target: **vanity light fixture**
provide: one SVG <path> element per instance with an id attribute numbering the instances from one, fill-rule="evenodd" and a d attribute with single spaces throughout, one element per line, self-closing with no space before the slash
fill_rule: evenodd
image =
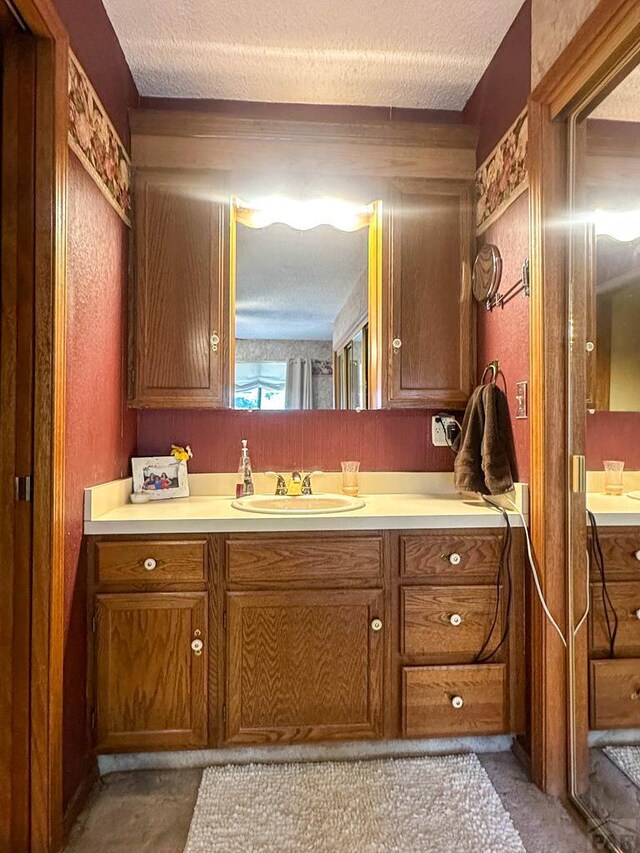
<path id="1" fill-rule="evenodd" d="M 272 196 L 249 202 L 236 199 L 237 221 L 249 227 L 256 228 L 264 228 L 276 223 L 285 224 L 297 230 L 307 231 L 320 225 L 329 225 L 339 230 L 350 232 L 368 226 L 373 212 L 373 205 L 360 205 L 337 199 L 294 200 L 281 196 Z"/>
<path id="2" fill-rule="evenodd" d="M 605 235 L 622 242 L 629 242 L 640 237 L 640 210 L 619 211 L 596 209 L 592 216 L 596 236 Z"/>

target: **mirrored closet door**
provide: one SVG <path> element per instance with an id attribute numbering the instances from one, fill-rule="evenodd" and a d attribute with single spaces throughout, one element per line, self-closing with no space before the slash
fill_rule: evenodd
<path id="1" fill-rule="evenodd" d="M 569 455 L 573 463 L 568 489 L 569 547 L 569 631 L 570 783 L 575 802 L 590 819 L 592 829 L 600 827 L 611 850 L 640 851 L 640 523 L 640 353 L 640 69 L 640 46 L 629 51 L 623 63 L 611 66 L 572 113 L 567 122 L 570 214 L 568 416 Z"/>

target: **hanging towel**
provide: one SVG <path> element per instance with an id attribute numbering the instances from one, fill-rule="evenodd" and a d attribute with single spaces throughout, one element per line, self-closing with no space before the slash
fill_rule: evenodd
<path id="1" fill-rule="evenodd" d="M 482 494 L 495 495 L 510 491 L 513 487 L 516 469 L 510 418 L 506 396 L 494 382 L 477 387 L 471 396 L 466 409 L 461 432 L 454 445 L 457 454 L 454 466 L 454 485 L 460 491 L 478 492 Z"/>

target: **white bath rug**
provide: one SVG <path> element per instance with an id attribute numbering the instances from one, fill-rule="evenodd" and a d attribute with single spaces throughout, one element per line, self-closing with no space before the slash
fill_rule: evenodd
<path id="1" fill-rule="evenodd" d="M 613 762 L 620 769 L 624 772 L 633 783 L 640 787 L 640 746 L 609 746 L 604 748 L 604 752 Z"/>
<path id="2" fill-rule="evenodd" d="M 476 755 L 451 756 L 345 762 L 234 765 L 205 768 L 184 853 L 428 853 L 524 853 L 525 847 Z"/>

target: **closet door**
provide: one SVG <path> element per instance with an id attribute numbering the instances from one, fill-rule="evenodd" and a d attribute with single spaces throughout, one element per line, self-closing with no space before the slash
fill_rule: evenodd
<path id="1" fill-rule="evenodd" d="M 133 296 L 135 339 L 132 356 L 133 405 L 140 407 L 227 407 L 229 402 L 228 361 L 229 357 L 228 230 L 228 206 L 224 201 L 222 176 L 218 173 L 187 170 L 150 171 L 140 170 L 136 180 L 135 270 Z"/>
<path id="2" fill-rule="evenodd" d="M 391 184 L 387 222 L 386 259 L 387 281 L 384 310 L 387 318 L 384 347 L 387 354 L 386 404 L 391 406 L 464 407 L 470 393 L 474 374 L 475 338 L 470 276 L 473 248 L 472 183 L 467 181 L 408 179 L 395 181 Z"/>

